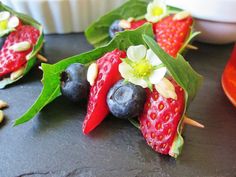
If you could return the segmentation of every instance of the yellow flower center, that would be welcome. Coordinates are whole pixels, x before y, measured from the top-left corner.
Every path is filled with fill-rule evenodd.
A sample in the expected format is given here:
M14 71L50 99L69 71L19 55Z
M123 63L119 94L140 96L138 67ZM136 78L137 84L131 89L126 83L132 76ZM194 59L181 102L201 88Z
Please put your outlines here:
M146 77L150 75L152 71L152 66L148 61L147 59L143 59L139 61L134 64L133 65L133 73L136 77L141 78L142 78Z
M5 21L0 21L0 31L6 30L7 28L7 20L3 20Z
M159 7L160 6L156 6L152 9L151 14L154 16L159 16L163 14L164 12L163 13L163 8Z

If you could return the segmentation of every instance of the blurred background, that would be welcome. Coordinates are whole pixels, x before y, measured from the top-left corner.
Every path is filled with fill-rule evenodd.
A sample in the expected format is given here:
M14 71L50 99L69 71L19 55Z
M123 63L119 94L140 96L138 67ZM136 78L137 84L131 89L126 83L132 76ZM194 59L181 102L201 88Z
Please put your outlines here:
M59 33L82 32L92 22L102 15L124 3L126 0L29 0L2 0L2 2L11 7L17 11L25 13L31 16L44 25L44 34ZM198 40L204 42L218 44L222 44L234 42L236 39L236 13L235 9L236 5L236 0L172 0L166 0L166 4L181 8L190 12L195 18L196 30L203 32L198 36Z

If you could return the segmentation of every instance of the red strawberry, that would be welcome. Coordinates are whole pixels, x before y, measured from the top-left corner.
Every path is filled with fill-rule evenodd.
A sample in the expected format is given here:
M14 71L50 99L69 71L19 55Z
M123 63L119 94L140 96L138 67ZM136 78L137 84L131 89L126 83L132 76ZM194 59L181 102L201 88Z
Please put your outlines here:
M141 131L149 146L156 151L162 154L169 154L169 152L177 132L177 127L182 116L184 110L185 102L184 91L173 79L169 79L174 86L175 87L175 91L177 95L177 100L170 98L166 98L161 95L157 92L154 87L153 92L147 89L147 99L144 108L144 110L139 119L140 123Z
M31 26L25 25L23 25L18 27L16 31L11 32L10 34L7 38L1 50L0 51L0 77L2 77L14 71L15 71L21 67L27 62L26 57L31 51L32 47L26 51L20 52L15 52L13 51L8 48L14 44L21 42L26 41L30 42L33 46L37 41L40 34L39 30Z
M144 19L141 20L133 21L130 23L130 28L128 29L133 30L141 26L148 21Z
M156 23L153 24L153 31L156 37L157 42L160 46L164 50L170 55L174 56L175 57L181 48L189 34L191 30L191 27L193 23L193 19L190 17L180 20L173 20L174 15L171 15L164 18ZM141 26L146 22L148 22L145 20L140 20L136 21L132 21L131 23L131 27L129 29L133 30Z
M156 36L156 40L157 42L162 48L164 50L170 55L175 57L181 48L189 34L191 30L191 27L193 23L193 19L190 16L184 19L180 20L173 20L174 15L172 15L166 17L153 25L154 32Z
M99 125L109 112L109 109L106 102L106 97L109 90L117 81L121 79L121 76L119 72L118 67L121 62L120 58L124 58L126 57L126 53L117 49L115 50L104 55L104 56L97 60L97 64L99 69L98 73L98 77L96 78L95 83L90 89L89 102L88 100L87 114L84 121L83 126L83 130L84 134L87 134L92 131L95 127Z

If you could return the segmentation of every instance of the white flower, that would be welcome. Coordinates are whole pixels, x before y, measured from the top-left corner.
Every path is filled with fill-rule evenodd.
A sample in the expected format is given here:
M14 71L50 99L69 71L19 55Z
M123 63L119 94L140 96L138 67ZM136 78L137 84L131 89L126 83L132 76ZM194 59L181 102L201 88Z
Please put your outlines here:
M167 7L164 1L162 0L154 0L154 1L149 3L147 7L147 12L145 16L146 20L150 22L154 23L158 21L162 18L167 14Z
M3 31L7 29L7 26L8 20L10 17L10 13L7 11L4 11L0 12L0 31Z
M150 49L147 50L145 46L143 45L140 45L136 46L130 46L127 51L127 58L123 60L123 61L119 66L119 71L124 79L136 85L139 85L145 88L149 87L150 89L152 88L152 84L156 84L160 82L165 75L167 70L162 63L160 59L156 56L154 52Z

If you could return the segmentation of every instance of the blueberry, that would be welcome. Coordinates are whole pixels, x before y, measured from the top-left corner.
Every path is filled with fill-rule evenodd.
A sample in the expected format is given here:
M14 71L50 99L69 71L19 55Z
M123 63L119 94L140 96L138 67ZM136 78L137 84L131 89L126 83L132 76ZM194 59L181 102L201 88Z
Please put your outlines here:
M116 33L119 32L124 31L124 29L123 28L119 26L120 20L115 20L111 25L109 29L109 34L111 38L114 38Z
M88 97L89 89L89 84L87 80L87 69L84 65L77 63L73 64L71 64L66 70L61 73L61 90L62 94L70 100L74 102L77 102Z
M119 80L109 91L107 97L107 102L110 112L116 117L124 119L132 118L138 116L142 111L143 110L146 99L146 91L141 86L135 85L131 83L125 83L124 80Z

